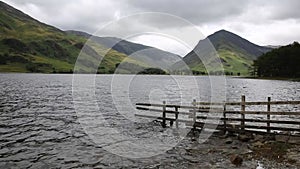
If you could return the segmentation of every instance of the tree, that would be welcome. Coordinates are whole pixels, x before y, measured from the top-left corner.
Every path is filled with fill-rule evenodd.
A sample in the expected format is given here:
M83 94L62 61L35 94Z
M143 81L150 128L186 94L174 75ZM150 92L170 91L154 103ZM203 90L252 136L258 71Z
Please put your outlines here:
M296 78L300 77L300 65L299 67L300 59L300 45L298 42L294 42L293 44L281 47L273 50L264 54L254 61L253 68L254 66L254 72L257 76L262 77L289 77Z

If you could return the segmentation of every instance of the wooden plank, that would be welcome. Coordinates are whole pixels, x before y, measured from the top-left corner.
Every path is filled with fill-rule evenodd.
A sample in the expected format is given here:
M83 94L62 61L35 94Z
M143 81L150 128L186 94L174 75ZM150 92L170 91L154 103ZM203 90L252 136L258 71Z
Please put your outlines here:
M289 104L294 104L292 105L300 104L300 101L271 101L270 104L273 105ZM268 105L268 102L267 103Z
M296 137L300 137L300 136L299 132L298 134L291 134L284 132L278 132L280 133L276 132L272 132L268 134L275 135L284 135ZM245 129L245 132L252 133L262 134L262 135L266 134L266 131L250 130ZM239 131L239 129L229 128L227 128L227 131L236 132L238 133Z
M268 115L266 114L273 115L300 115L300 112L276 112L260 111L243 111L245 112L239 111L226 111L226 114L242 114L242 113L247 114L251 114L264 115Z
M294 128L282 127L278 127L270 126L272 127L264 126L258 126L250 125L246 125L245 128L258 129L268 129L272 130L287 131L296 131L300 132L300 128Z
M296 128L284 127L280 127L270 126L272 127L263 126L247 125L245 125L245 129L260 129L265 130L269 128L271 130L286 131L295 131L300 132L300 128ZM241 126L237 125L233 125L236 127L234 128L238 128ZM230 128L231 126L232 125L227 125L227 128Z
M300 125L300 121L295 121L279 120L271 120L255 119L246 119L243 121L247 122L251 122L264 123L269 123L267 122L271 123L284 124L291 124ZM225 118L214 117L202 116L197 116L197 119L219 119L219 120L228 122L233 121L240 121L243 119L239 118L227 118L229 117Z
M278 120L269 120L253 119L245 119L245 122L250 122L265 123L269 123L267 122L271 123L284 124L289 124L300 125L300 121L294 121ZM228 118L225 120L230 121L239 121L242 119Z
M253 119L244 119L245 123L246 122L250 122L265 123L269 123L267 122L271 123L286 124L291 124L300 125L300 121L295 121L279 120L269 120ZM218 119L224 121L224 120L227 121L242 121L243 119L241 118L227 118L221 117L223 118L211 116L196 116L198 120L199 119L209 119L213 120L214 119Z
M136 109L141 110L149 111L154 112L158 112L162 113L162 110L149 108L141 107L136 107ZM177 112L176 111L166 110L165 112L168 114L176 114ZM189 115L193 113L189 112L178 112L179 114L184 115Z
M300 101L269 101L271 102L266 101L262 101L260 102L245 102L245 105L267 105L269 104L274 105L291 104L293 105L300 104ZM229 102L219 103L201 102L196 102L195 106L196 105L240 105L243 103L241 102ZM165 105L161 104L143 103L136 103L137 106L149 106L158 107L162 107ZM187 108L193 108L194 106L176 105L171 104L167 104L166 107L170 107Z
M223 108L219 108L207 109L200 109L194 108L193 110L189 110L189 112L193 112L194 111L198 112L207 113L212 112L223 113L224 109Z
M136 103L136 106L144 106L151 107L149 106L156 107L164 107L165 106L169 108L176 107L186 109L191 109L195 107L196 106L192 106L180 105L166 105L168 104L165 105L161 104L157 104L143 103Z
M214 106L218 105L220 106L224 105L231 106L237 105L235 106L241 105L241 102L226 102L222 103L222 102L217 103L203 102L197 102L197 105L210 105ZM259 105L261 105L259 104L263 102L246 102L245 104L248 105L248 103L250 104L249 105L255 104Z
M257 111L246 111L243 113L248 114L264 114L269 115L267 114L272 115L300 115L300 112L271 112Z
M198 102L195 104L200 105L225 105L223 104L228 105L241 105L242 102L232 102L218 103L202 102ZM300 104L300 101L271 101L270 104L273 105L291 104ZM259 102L245 102L245 105L267 105L269 104L268 100L266 103L266 101L263 101Z
M285 124L289 124L300 125L300 121L295 121L279 120L269 120L253 119L245 119L245 122L250 122L265 123L270 123ZM228 119L233 121L235 120L232 119Z
M136 106L151 106L151 104L149 103L136 103Z
M292 104L300 104L300 101L274 101L268 102L269 101L265 102L246 102L246 105L266 105L270 104L273 105L277 105Z
M300 112L286 112L282 111L280 112L258 111L238 111L230 110L226 110L225 113L228 114L243 114L241 113L247 114L268 115L300 115ZM206 110L201 110L196 112L201 112L206 113L210 112L223 113L223 109L221 112L221 109L218 109L210 111ZM188 110L191 112L192 112L192 110Z
M162 113L162 110L155 109L149 108L140 107L136 107L136 109L141 110L150 111L154 112L158 112Z
M135 114L135 116L145 118L153 119L162 120L163 118L159 116L145 115L139 114ZM182 122L183 123L193 123L193 121L189 120L181 119L177 119L178 123ZM166 120L169 121L176 121L176 119L166 117Z
M246 114L250 114L265 115L269 115L267 114L272 115L300 115L300 112L276 112L260 111L244 111L243 113ZM242 112L243 111L237 111L229 110L228 112L228 110L224 112L227 114L242 114ZM204 114L207 111L203 111ZM222 112L223 111L219 112L222 113ZM216 112L218 113L217 110Z
M300 132L300 129L298 128L291 128L275 127L259 126L245 125L245 132L248 129L249 132L249 129L258 129L265 130L262 132L267 133L266 130L266 129L270 128L270 130L283 131L295 131ZM238 125L235 125L235 128L231 128L233 127L229 125L227 125L227 130L234 129L237 131L239 131L239 129L242 133L243 131L244 130L240 130ZM224 128L225 127L221 126L218 129L220 128L220 130ZM255 131L260 131L258 130L250 130L254 132Z
M269 105L267 104L274 105L293 105L300 104L300 101L271 101L270 103L268 102L245 102L245 105ZM235 106L241 105L241 102L228 102L224 104L225 103L207 103L201 102L201 104L197 104L196 102L196 105L217 105L221 106L223 105L230 106L237 105ZM141 103L136 103L137 106L144 106L151 107L149 106L156 107L163 107L164 105L160 104ZM192 109L197 106L178 105L177 105L165 105L166 107L176 107L184 109ZM210 107L202 107L202 109L207 109Z
M231 124L226 126L226 131L230 131L240 133L249 132L254 133L265 134L266 132L267 131L253 130L250 129L264 129L267 127L265 126L261 127L263 128L256 128L260 126L248 126L246 125L244 130L241 130L239 125L235 125L234 129ZM219 125L215 128L214 128L216 124L211 124L198 122L194 125L197 127L203 128L205 124L206 128L209 128L211 126L213 126L212 130L213 129L220 130L224 130L224 126L223 125ZM282 132L283 131L299 131L300 129L288 128L283 128ZM269 134L284 135L290 135L283 132L279 133L276 133L274 132ZM279 130L280 132L280 127L271 127L272 130ZM300 137L300 134L291 134L292 136L296 136Z
M144 115L139 114L135 114L135 116L139 117L152 119L163 120L163 117L158 116ZM170 121L175 121L175 119L166 117L165 120Z
M168 107L179 107L179 108L182 106L178 105L169 105L165 104L167 105L161 104L147 103L136 103L136 106L144 106L151 107L149 106L156 107L165 107L163 106Z
M294 104L292 105L299 104L300 104L300 101L272 101L270 102L266 101L256 102L252 101L254 102L245 102L245 105L269 105L267 104L275 105ZM229 102L227 103L225 104L227 105L240 105L239 102Z

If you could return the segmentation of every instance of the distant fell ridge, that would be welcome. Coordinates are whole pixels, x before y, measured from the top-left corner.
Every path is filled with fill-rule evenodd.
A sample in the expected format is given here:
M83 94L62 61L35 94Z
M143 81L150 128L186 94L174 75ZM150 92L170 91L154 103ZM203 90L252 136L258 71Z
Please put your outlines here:
M133 58L140 61L148 64L152 66L170 71L173 64L177 62L182 59L180 56L163 50L148 46L132 42L118 38L114 37L103 37L93 36L84 32L76 31L67 31L67 33L81 36L85 37L90 38L94 41L102 45L112 49L119 52L127 55L131 58Z

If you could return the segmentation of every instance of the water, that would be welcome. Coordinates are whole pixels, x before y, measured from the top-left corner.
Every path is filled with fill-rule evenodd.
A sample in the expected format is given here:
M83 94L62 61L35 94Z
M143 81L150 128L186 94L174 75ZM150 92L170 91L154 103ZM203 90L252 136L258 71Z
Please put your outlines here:
M222 81L218 81L220 87L210 83L215 81L218 77L212 80L207 77L173 76L139 76L121 75L117 76L105 75L97 75L94 82L94 76L88 75L82 75L72 83L73 75L19 74L0 74L0 168L154 168L159 166L163 168L188 168L197 166L208 167L214 164L221 166L230 166L229 162L215 154L209 155L205 154L208 145L197 145L204 150L198 153L195 157L188 156L188 150L194 145L192 141L174 137L171 130L162 130L158 124L152 123L143 123L133 115L137 112L134 107L135 102L152 102L161 103L164 99L167 103L190 104L194 98L198 101L207 101L220 98L232 101L239 101L243 93L248 101L265 101L269 95L274 100L300 100L300 82L227 78L225 88ZM154 145L162 142L162 146L152 147L151 152L146 145ZM211 88L218 89L214 94L215 98L211 97L212 92ZM137 158L142 151L141 157L154 156L149 158ZM208 144L213 147L216 142ZM162 151L167 153L156 154ZM299 109L297 106L291 109Z

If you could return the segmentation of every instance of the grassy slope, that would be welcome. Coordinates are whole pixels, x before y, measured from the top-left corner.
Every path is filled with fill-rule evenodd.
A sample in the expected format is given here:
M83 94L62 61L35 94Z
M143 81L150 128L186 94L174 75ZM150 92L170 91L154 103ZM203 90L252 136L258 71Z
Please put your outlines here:
M242 75L248 75L249 73L249 69L253 63L253 61L249 59L246 58L244 54L238 52L234 52L227 50L220 49L218 52L219 57L223 60L222 65L223 63L224 72L234 73L233 74L233 75L237 75L237 73L240 73ZM196 64L198 65L194 65L191 67L193 71L194 70L202 72L206 72L206 71L205 67L201 64ZM221 67L219 70L214 70L217 71L221 71Z
M5 62L5 64L0 64L0 72L37 72L50 73L54 71L57 72L70 72L73 68L81 49L77 44L83 45L87 40L86 38L70 34L67 34L51 26L38 22L27 15L2 3L0 7L1 8L0 13L0 61ZM127 56L114 50L110 50L103 60L99 68L102 67L98 72L105 73L111 73L115 69L115 65L123 61ZM94 64L96 60L91 56L89 54L83 53L84 57L84 61L81 61L80 67L81 71L89 72L91 69L89 64ZM101 57L107 49L99 44L91 46ZM144 66L143 64L131 59L126 59L131 63ZM6 44L8 39L14 41Z
M227 62L224 65L224 67L225 71L229 72L233 72L234 74L241 73L242 75L246 75L249 73L249 69L251 66L253 62L253 61L248 59L241 53L223 50L220 50L219 52L219 56Z
M229 50L220 49L222 50L218 50L218 54L221 59L226 62L222 62L223 66L225 72L233 73L233 75L237 75L237 73L240 73L242 75L248 75L249 73L249 66L250 68L253 62L252 60L246 58L245 55L239 52L233 52ZM198 65L193 65L191 66L192 70L203 72L207 72L203 64L196 64ZM217 71L221 71L221 67L219 70L214 70Z
M19 55L17 56L22 57L31 63L24 63L9 61L4 65L0 65L0 72L31 72L25 68L29 64L39 64L39 63L52 65L45 68L39 68L41 72L52 72L54 69L58 71L69 71L72 67L72 63L75 59L75 55L79 53L80 50L72 46L72 43L79 42L84 42L84 39L66 36L63 32L52 27L45 25L34 20L25 15L18 15L18 13L10 13L4 10L0 10L0 19L1 23L6 26L1 27L1 37L0 50L1 54L7 54L10 56ZM67 58L57 58L48 56L41 53L35 49L33 49L37 46L33 44L38 44L40 48L48 48L47 40L52 41L57 44L63 47L66 52L70 54ZM3 42L3 39L15 39L21 42L28 47L28 51L20 51L16 50ZM66 44L67 41L70 44Z

